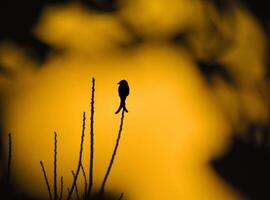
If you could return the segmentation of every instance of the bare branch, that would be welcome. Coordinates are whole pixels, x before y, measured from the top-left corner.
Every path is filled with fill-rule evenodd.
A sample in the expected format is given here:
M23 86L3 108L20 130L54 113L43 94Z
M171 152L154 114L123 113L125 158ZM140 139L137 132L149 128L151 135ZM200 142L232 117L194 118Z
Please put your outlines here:
M41 165L44 176L45 181L47 186L47 188L49 195L50 200L52 200L52 195L50 187L46 173L44 166L42 161L40 161L40 165Z
M125 112L123 108L122 113L121 119L118 135L116 142L116 143L111 159L105 175L102 185L100 189L99 195L102 196L104 192L105 185L109 175L115 158L119 144L121 137L122 130L124 119L124 112Z
M85 117L85 111L83 114L83 122L82 129L81 142L80 146L79 159L76 172L71 188L67 198L67 200L70 200L71 197L76 184L77 179L79 174L82 162L83 145L84 141L85 125L86 118Z

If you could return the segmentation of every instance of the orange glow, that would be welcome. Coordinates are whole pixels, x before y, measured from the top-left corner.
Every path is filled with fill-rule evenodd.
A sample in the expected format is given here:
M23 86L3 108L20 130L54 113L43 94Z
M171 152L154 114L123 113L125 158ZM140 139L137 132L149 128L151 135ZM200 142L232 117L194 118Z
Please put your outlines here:
M58 176L64 175L64 186L70 185L72 180L71 170L76 168L79 150L83 110L87 112L87 124L83 160L85 169L88 169L89 137L89 114L92 76L96 78L95 115L95 144L94 189L99 189L113 149L121 115L114 114L119 104L117 89L117 82L122 79L128 80L131 92L126 102L129 111L126 115L123 133L118 154L106 187L113 191L124 192L129 200L162 200L167 199L204 200L233 200L241 199L240 195L222 181L208 165L209 160L226 151L233 123L239 122L239 113L242 108L249 120L266 121L265 104L257 90L249 85L263 84L262 79L264 72L264 37L260 28L246 12L239 8L237 12L237 46L227 55L221 59L239 82L241 86L238 90L231 88L219 79L215 79L215 87L211 88L206 82L186 50L173 47L160 40L151 41L129 50L118 48L115 44L128 42L131 38L124 29L116 16L91 13L78 5L72 4L64 7L52 7L45 10L42 18L34 33L42 40L58 48L63 49L63 53L51 55L42 68L34 71L35 64L11 44L0 45L0 51L6 66L16 72L16 79L9 81L0 78L0 87L6 90L6 108L4 114L4 132L12 132L14 140L13 178L25 192L47 196L47 192L39 164L41 159L44 163L52 183L53 167L53 131L58 132ZM126 9L118 13L145 34L150 36L164 38L176 31L176 23L181 28L188 26L202 27L205 23L197 17L193 18L196 11L201 15L200 5L192 1L179 1L175 1L175 8L165 19L166 1L158 1L154 8L150 6L151 1L142 1L137 0L132 8L133 1L128 1ZM142 14L134 21L134 9L142 9ZM160 24L151 29L152 18L156 20L161 18ZM190 38L196 48L202 41L198 38ZM256 41L257 46L252 49L247 41ZM79 188L83 189L83 180L79 178ZM29 66L22 70L19 63ZM177 12L180 8L184 12Z

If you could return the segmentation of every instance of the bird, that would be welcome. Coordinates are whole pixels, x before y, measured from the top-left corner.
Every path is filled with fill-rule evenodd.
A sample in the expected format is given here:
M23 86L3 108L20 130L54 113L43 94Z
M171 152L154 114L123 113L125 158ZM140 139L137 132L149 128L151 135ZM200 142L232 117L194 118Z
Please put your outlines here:
M125 80L121 80L121 81L117 83L119 84L118 91L120 99L121 100L120 105L116 112L114 113L117 114L121 111L122 108L125 112L128 112L127 107L126 109L125 101L127 97L129 94L129 86L127 81Z

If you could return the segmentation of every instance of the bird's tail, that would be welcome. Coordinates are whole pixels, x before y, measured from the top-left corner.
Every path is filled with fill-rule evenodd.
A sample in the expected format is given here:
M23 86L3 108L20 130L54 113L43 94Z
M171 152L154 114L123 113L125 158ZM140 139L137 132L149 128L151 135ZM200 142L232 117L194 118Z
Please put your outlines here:
M128 111L126 107L124 103L123 108L125 112L129 112Z
M129 112L128 111L125 105L125 102L121 102L119 107L115 113L116 114L118 114L121 110L123 108L125 112Z
M122 107L121 108L121 104L118 109L115 113L116 114L118 114L120 111Z

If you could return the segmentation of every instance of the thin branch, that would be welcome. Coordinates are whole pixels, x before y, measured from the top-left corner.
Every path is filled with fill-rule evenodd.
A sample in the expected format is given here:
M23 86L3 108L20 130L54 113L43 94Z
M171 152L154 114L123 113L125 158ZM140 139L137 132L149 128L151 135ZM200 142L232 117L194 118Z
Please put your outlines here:
M61 176L60 182L61 184L60 189L60 193L59 200L62 200L63 196L63 176Z
M68 195L70 193L70 189L68 187L67 189ZM71 195L70 200L72 200L72 196Z
M10 181L11 167L12 153L12 140L11 133L8 134L9 140L9 144L8 142L9 147L8 162L8 167L7 182L7 186L9 186Z
M91 104L91 108L90 125L90 156L89 173L89 186L87 194L89 194L86 196L90 197L91 196L91 192L93 184L93 172L94 154L94 121L94 102L95 84L95 78L92 78L92 87Z
M41 165L44 176L48 191L50 200L52 200L52 195L50 187L46 173L44 166L42 161L40 161L40 165Z
M78 190L77 183L75 185L75 189L77 200L79 200L79 194ZM73 178L75 178L75 174L73 170L71 172L73 176Z
M104 178L102 185L100 189L99 195L102 196L104 192L106 182L110 173L114 160L116 155L120 140L121 136L122 130L124 119L124 112L125 112L123 108L122 113L121 119L118 135L116 142L116 143L111 159Z
M57 200L58 197L57 192L57 134L58 133L54 132L54 200Z
M124 195L124 193L121 193L121 194L118 200L122 200L122 199Z
M81 164L81 168L83 173L84 181L85 186L84 191L84 198L82 199L86 199L87 197L87 184L88 186L87 181L86 174L84 169L83 164Z
M83 145L84 141L85 125L85 119L86 121L85 115L85 111L83 114L83 122L82 129L81 142L80 146L79 159L76 172L71 188L69 193L68 194L67 200L70 200L71 197L76 184L77 179L79 174L82 162Z

